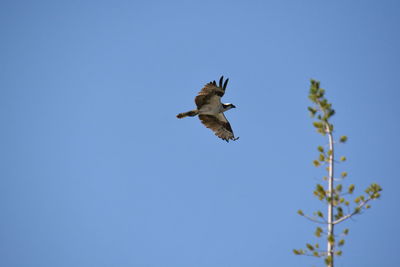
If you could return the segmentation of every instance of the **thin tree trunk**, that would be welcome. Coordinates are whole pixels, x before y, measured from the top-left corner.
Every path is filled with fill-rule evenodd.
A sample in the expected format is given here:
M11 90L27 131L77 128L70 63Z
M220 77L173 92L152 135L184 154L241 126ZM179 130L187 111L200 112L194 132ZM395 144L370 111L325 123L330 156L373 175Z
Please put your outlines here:
M328 191L329 198L328 209L328 239L327 248L328 258L330 258L330 262L329 267L333 267L334 265L334 246L335 242L331 242L334 237L334 226L333 222L334 222L333 214L334 198L333 200L334 193L333 195L334 181L334 146L332 133L328 125L327 127L327 132L329 140L329 147L330 153L329 158Z

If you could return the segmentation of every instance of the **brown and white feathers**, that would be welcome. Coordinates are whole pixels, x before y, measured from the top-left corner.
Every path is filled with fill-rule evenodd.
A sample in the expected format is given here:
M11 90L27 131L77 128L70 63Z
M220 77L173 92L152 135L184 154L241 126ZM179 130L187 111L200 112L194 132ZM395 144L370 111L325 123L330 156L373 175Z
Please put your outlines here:
M200 120L205 126L213 131L215 135L224 140L228 142L231 140L235 141L240 138L235 138L233 131L229 122L225 117L224 112L230 109L235 107L234 105L229 103L225 104L221 103L221 97L224 95L229 79L226 79L223 83L223 76L221 76L218 86L215 80L206 84L198 94L195 98L197 109L186 112L181 113L177 115L177 118L183 118L189 116L194 116L198 115Z

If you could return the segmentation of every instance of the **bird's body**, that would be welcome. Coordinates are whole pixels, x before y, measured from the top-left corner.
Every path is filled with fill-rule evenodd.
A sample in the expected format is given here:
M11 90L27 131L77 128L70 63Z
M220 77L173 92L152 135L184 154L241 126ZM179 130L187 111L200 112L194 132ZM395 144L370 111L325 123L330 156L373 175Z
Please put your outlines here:
M228 103L227 104L221 103L221 98L224 94L229 78L223 84L223 75L220 79L218 87L215 81L206 84L198 94L195 99L197 109L182 113L178 114L176 118L183 118L189 116L194 116L198 115L202 123L208 128L214 131L215 135L222 139L226 141L232 140L234 141L238 139L234 137L233 131L229 123L224 114L224 112L230 109L236 107L232 104Z

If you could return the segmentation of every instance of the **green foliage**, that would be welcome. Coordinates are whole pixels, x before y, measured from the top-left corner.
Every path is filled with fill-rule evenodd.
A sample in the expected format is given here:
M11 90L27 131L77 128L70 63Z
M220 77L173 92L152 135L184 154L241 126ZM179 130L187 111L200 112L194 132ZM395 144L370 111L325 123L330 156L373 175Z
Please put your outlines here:
M355 186L354 184L351 184L348 189L348 193L351 194L354 192Z
M311 85L309 93L309 99L316 105L312 107L308 107L308 109L313 118L316 116L318 120L313 122L313 124L317 131L318 132L324 135L329 132L333 132L333 125L329 123L329 119L335 114L335 110L332 108L332 104L328 102L328 101L325 97L325 90L320 87L320 82L313 80L311 80Z
M301 255L305 254L303 250L300 249L300 250L293 249L294 254L299 255Z
M336 190L339 194L342 190L342 184L338 184L336 187Z
M376 199L380 198L380 192L382 191L382 187L381 189L380 185L373 183L375 184L371 184L365 191L369 196L372 199Z
M328 235L327 241L332 244L334 244L335 240L335 239L334 235Z
M315 233L315 234L317 237L321 237L322 232L323 234L323 229L321 227L317 227Z
M317 110L311 107L308 107L308 109L310 112L310 116L313 117L314 117L317 111Z
M325 263L327 266L331 266L332 261L332 257L331 256L327 256L325 259Z
M343 209L341 206L337 206L339 207L336 207L336 214L334 216L336 220L340 219L344 216Z
M325 217L324 216L322 212L321 211L317 211L317 216L321 218Z
M328 136L329 149L325 150L321 145L317 147L319 153L317 159L313 160L313 165L317 167L322 165L326 165L327 176L323 176L322 180L332 184L332 187L322 185L318 183L315 188L313 194L321 201L329 206L333 212L331 221L329 223L329 210L327 218L323 215L325 214L318 209L311 217L307 215L301 210L296 211L298 214L314 222L325 225L316 227L314 234L318 239L326 235L326 241L331 247L330 251L320 250L319 244L313 245L307 242L304 249L294 249L293 253L297 255L305 255L317 257L324 257L325 263L328 267L333 267L334 256L338 256L342 255L342 250L338 249L345 244L344 237L349 234L349 229L345 228L340 236L336 234L328 229L337 229L332 227L328 228L328 224L335 225L342 222L356 215L360 214L365 210L371 208L370 201L380 198L382 188L376 183L372 184L360 195L353 199L349 199L355 190L355 185L352 184L345 188L341 183L329 175L334 170L336 161L332 160L336 157L333 152L334 144L345 144L348 140L347 135L340 136L338 142L332 142L334 126L331 122L331 118L335 115L335 111L332 107L332 105L325 97L326 91L320 87L320 82L312 79L309 94L309 98L313 105L307 108L313 120L313 125L317 132L324 136ZM341 171L341 179L346 178L348 174L346 171ZM340 156L339 161L344 162L348 159L344 156ZM334 182L338 184L333 186Z
M318 185L317 183L316 188L314 192L314 195L320 199L318 200L321 200L325 198L326 198L326 192L323 186L319 184Z

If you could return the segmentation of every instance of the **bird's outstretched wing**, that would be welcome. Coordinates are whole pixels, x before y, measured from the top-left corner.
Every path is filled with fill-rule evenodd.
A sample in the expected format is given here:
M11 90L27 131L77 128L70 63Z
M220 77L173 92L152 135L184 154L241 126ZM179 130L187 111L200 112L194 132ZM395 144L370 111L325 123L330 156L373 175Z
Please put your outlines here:
M224 140L228 142L231 140L235 141L236 140L240 138L234 138L234 134L230 124L223 113L219 113L218 115L199 115L199 118L204 125L215 133L215 135Z
M219 85L218 86L215 80L206 84L198 94L195 99L195 103L196 103L198 109L199 109L204 105L208 104L215 101L220 102L220 98L224 95L229 79L226 79L224 83L223 81L223 77L222 75L219 81Z

